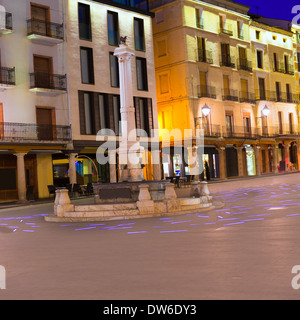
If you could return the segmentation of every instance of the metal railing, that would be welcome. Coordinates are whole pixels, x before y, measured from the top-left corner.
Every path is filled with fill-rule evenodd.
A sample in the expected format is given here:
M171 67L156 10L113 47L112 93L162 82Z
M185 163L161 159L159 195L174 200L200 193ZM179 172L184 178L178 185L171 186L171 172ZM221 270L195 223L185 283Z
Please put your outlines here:
M239 100L238 92L237 90L227 89L223 89L222 92L222 100L237 101Z
M243 59L239 58L238 61L237 66L239 70L243 70L247 71L252 72L252 62L247 60L248 59Z
M299 101L299 96L300 95L287 92L279 92L277 93L276 94L276 98L275 102L295 103L298 103Z
M234 126L230 128L223 126L222 129L222 136L226 138L240 138L257 139L258 137L257 131L256 129L252 127L240 126Z
M43 125L22 123L0 122L0 142L19 142L28 141L39 142L43 141L62 142L71 141L71 126L49 125Z
M0 12L0 30L11 30L13 29L12 20L12 14L8 12Z
M0 84L11 85L15 85L15 68L0 67Z
M199 62L203 62L211 64L213 64L212 52L209 50L207 50L197 49L197 61Z
M195 125L196 129L198 129L203 130L204 136L207 137L213 137L217 138L221 136L221 126L219 125L203 123L203 118L199 117L200 118L195 118Z
M67 89L67 79L66 75L49 74L45 73L36 72L34 73L30 73L30 87L31 89L36 88L46 89L59 90L66 91Z
M289 63L290 64L286 64L278 61L275 62L274 60L274 64L273 71L276 72L277 72L285 74L294 75L295 70L293 65Z
M246 92L240 91L239 96L239 100L242 104L244 102L248 103L255 104L255 97L254 93L250 92Z
M215 99L216 99L216 89L215 87L207 86L198 85L198 96L199 98L204 97Z
M220 25L219 33L225 34L231 36L233 36L232 25L227 23L226 25L226 29L225 27L221 27Z
M29 19L31 20L27 20L27 36L35 34L37 35L49 37L63 40L64 38L64 29L63 24L61 24L34 19Z
M235 68L235 62L234 64L235 59L234 57L227 54L222 54L220 57L220 66L224 66L228 67Z
M256 100L273 101L273 102L276 101L276 93L275 91L263 90L259 90L259 89L255 91L255 98Z

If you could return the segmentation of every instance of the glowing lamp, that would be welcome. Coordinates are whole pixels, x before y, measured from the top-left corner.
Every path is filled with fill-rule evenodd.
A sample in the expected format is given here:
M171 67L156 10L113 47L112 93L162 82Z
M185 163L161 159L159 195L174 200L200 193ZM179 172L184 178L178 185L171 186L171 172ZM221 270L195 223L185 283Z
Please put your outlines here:
M268 116L270 114L270 110L268 106L266 104L265 106L262 111L262 112L264 116Z
M210 112L211 111L209 107L205 104L202 109L202 112L204 116L208 116Z

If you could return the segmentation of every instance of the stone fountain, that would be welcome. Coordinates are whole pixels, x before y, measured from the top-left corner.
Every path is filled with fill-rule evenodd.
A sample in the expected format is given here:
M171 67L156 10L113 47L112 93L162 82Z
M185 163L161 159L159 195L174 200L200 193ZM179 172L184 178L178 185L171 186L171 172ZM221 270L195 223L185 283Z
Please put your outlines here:
M97 183L93 184L94 192L94 203L86 205L75 205L71 203L68 193L66 189L60 189L56 191L56 197L54 205L54 214L44 217L48 221L97 221L135 218L178 214L198 212L212 207L212 198L209 192L206 182L194 182L191 190L190 197L186 198L178 198L174 184L166 181L145 181L143 175L143 171L141 163L143 148L137 140L135 121L135 111L133 99L131 59L135 54L126 44L126 37L122 37L120 46L115 49L114 55L118 57L119 67L120 85L121 129L122 135L118 150L119 158L120 178L118 183L107 183L109 184Z

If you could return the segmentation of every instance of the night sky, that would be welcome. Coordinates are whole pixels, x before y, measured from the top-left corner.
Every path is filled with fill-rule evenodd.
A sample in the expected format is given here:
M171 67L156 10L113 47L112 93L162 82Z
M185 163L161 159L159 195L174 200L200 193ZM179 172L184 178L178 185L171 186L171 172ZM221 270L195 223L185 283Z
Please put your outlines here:
M274 0L233 0L236 2L247 5L251 7L250 13L253 13L258 14L265 17L272 18L282 19L291 21L295 15L296 14L292 14L292 10L293 6L298 5L300 5L300 1L294 0L286 0L282 1ZM256 5L258 8L258 12L257 10Z

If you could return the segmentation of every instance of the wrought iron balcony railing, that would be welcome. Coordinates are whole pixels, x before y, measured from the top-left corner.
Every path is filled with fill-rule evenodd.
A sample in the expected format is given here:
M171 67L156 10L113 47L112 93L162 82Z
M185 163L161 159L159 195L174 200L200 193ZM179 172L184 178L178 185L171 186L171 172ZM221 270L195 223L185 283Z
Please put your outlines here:
M197 61L199 62L203 62L211 64L213 64L212 52L210 50L206 50L198 49L197 52Z
M195 118L195 125L196 129L198 129L203 130L204 136L207 137L215 137L217 138L221 136L221 126L219 125L204 123L203 122L203 118L199 117L200 118Z
M283 62L274 61L274 66L273 71L285 74L294 75L295 70L293 65L289 63L290 64L281 63Z
M54 23L45 21L44 20L30 19L31 20L27 20L27 36L33 35L37 35L54 38L62 40L64 39L64 29L63 24Z
M287 92L280 92L276 93L276 102L293 103L298 103L299 101L299 96L300 95Z
M246 102L247 103L255 104L255 97L254 93L246 92L241 91L239 95L239 101L242 103Z
M227 27L220 27L220 30L219 30L221 34L225 34L231 36L233 36L232 25L227 23L226 26Z
M198 88L198 97L200 98L205 97L209 98L216 99L216 89L215 87L207 86L203 86L199 85Z
M252 127L240 126L235 126L228 128L230 127L223 126L222 129L222 136L226 138L240 138L257 139L258 136L257 131L256 129Z
M239 100L238 93L238 91L237 90L227 89L223 89L222 92L222 100L237 101Z
M66 75L49 74L45 73L36 72L34 73L30 73L30 87L31 89L35 88L46 89L62 91L66 91L67 89L67 80Z
M271 101L276 101L276 93L275 91L263 90L256 90L255 93L255 98L256 100Z
M71 126L49 125L43 125L22 123L0 122L0 142L29 142L29 141L33 142L40 143L44 141L51 142L66 142L71 141Z
M252 62L247 60L248 59L240 59L239 57L237 66L239 70L243 70L247 71L252 72Z
M283 125L276 127L274 127L274 134L277 136L285 135L289 135L298 136L299 134L299 127L294 124L286 124L288 125Z
M0 84L5 85L13 86L16 84L15 79L15 68L0 67Z
M235 59L234 57L227 54L222 54L220 58L220 66L224 66L228 67L235 68L235 62L234 64Z
M0 31L3 30L13 30L12 18L12 14L8 12L0 12Z

